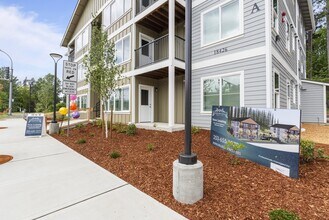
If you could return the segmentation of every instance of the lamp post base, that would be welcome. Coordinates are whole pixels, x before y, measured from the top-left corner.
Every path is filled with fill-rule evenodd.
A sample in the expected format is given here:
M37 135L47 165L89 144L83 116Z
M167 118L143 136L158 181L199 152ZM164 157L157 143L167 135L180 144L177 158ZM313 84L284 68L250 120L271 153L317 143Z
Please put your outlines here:
M51 122L49 125L49 134L58 134L59 132L59 124L56 122Z
M199 161L193 165L187 165L183 164L176 160L173 164L173 194L175 199L179 202L185 204L193 204L202 199L203 197L203 164Z
M197 155L194 153L190 154L192 155L187 155L183 153L182 152L179 156L179 163L187 165L193 165L197 163Z

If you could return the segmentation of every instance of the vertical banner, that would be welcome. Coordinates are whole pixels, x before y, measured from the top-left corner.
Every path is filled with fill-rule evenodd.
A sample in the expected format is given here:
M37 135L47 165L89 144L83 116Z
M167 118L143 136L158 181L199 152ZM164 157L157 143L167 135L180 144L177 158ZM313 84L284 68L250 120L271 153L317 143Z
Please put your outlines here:
M213 106L211 121L211 142L213 145L224 149L228 141L238 144L243 144L244 148L236 152L230 151L240 157L245 158L270 168L284 175L294 178L298 178L299 168L299 154L300 132L301 125L300 120L301 114L300 110L254 108L240 107L217 106Z

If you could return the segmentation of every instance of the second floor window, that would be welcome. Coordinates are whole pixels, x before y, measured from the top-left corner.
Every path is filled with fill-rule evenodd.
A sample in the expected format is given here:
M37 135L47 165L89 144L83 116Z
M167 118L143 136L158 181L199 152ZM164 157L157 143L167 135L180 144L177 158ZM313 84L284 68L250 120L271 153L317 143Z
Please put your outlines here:
M278 10L278 0L272 0L272 26L277 33L279 32L279 28L278 25L279 27Z
M103 25L106 27L113 23L129 10L131 7L131 0L114 0L111 4L106 7L103 12Z
M78 51L85 47L88 44L89 40L89 28L87 28L83 30L78 36L76 40L76 51Z
M243 13L241 9L242 4L240 0L232 0L225 4L222 4L212 9L202 13L201 18L202 26L201 30L202 40L202 45L206 45L209 44L242 34L242 25Z
M120 64L125 62L129 60L130 58L130 35L128 35L123 38L122 38L115 43L116 54L116 64Z
M285 33L286 43L286 48L290 53L290 36L291 38L290 33L291 33L290 28L290 24L289 26L288 20L285 20L285 26L286 24L285 28L286 26L285 30L286 34Z

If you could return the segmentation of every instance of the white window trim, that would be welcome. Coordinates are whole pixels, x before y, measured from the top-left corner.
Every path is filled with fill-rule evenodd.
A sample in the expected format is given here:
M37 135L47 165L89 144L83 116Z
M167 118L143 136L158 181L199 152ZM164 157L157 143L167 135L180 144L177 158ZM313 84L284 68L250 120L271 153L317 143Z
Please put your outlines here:
M218 78L220 79L219 101L219 105L222 105L222 78L224 77L231 76L235 76L240 75L240 107L243 107L244 105L244 71L240 71L236 72L228 73L218 75L203 77L201 77L201 89L200 93L201 93L200 113L203 114L207 114L207 115L211 114L211 111L204 111L203 104L204 104L203 89L203 84L204 80Z
M279 18L280 20L279 11L279 1L281 0L277 0L277 14L274 10L273 1L271 1L272 5L271 4L272 8L272 29L277 33L275 34L279 34L279 23L280 25ZM275 27L274 28L273 23L274 25L273 14L276 13L277 20L276 21Z
M279 109L280 107L280 103L281 99L280 101L281 96L280 91L281 93L281 85L280 81L281 79L281 75L275 68L273 72L274 74L274 87L273 85L274 91L274 102L276 102L275 98L276 92L278 95L278 103L276 103L274 103L274 107L276 107L276 109ZM278 89L275 88L275 74L279 75L278 76L278 85L279 83L278 87L279 85ZM277 89L279 91L276 91ZM277 108L276 105L276 104L277 104Z
M286 105L287 109L291 109L291 93L290 95L291 89L291 85L290 81L287 80L286 83L286 93L287 107Z
M77 99L79 100L79 104L78 108L81 109L82 108L81 105L81 101L79 99L82 97L86 96L86 108L84 109L87 109L88 103L88 94L86 93L87 94L83 94L77 95Z
M106 27L104 28L106 28L112 25L123 17L129 12L132 10L132 4L130 1L130 8L128 8L125 12L125 5L123 5L123 10L124 10L122 14L118 16L119 17L113 20L112 19L111 14L110 17L110 24ZM116 1L117 1L119 0L114 0L107 6L110 7L110 14L112 13L111 9L112 5L116 3ZM118 1L121 3L119 4L125 4L125 1L123 0Z
M122 52L123 50L123 40L128 37L129 37L129 56L127 57L130 57L126 60L121 61L123 62L117 63L115 64L118 65L122 65L131 61L131 54L132 56L131 50L132 46L131 37L131 33L128 33L128 34L116 41L115 42L115 60L116 58L116 44L120 41L122 41Z
M87 26L83 29L82 30L77 37L75 42L76 48L76 49L75 53L80 51L87 46L90 40L90 38L89 25ZM86 31L88 35L87 42L84 41L83 34L86 33ZM79 38L81 38L81 47L79 48L77 47L78 43L77 43Z
M296 97L297 93L297 89L298 85L293 83L292 85L293 93L293 104L296 104L297 102L297 95Z
M113 96L114 96L113 111L114 114L130 114L131 106L131 89L130 84L128 84L126 85L120 86L117 88L115 90L128 88L129 92L128 90L129 96L129 109L127 110L120 111L116 110L115 105L115 94L116 96L115 92L110 95ZM110 105L110 97L107 101L108 105L109 107ZM111 110L109 109L104 112L111 112ZM123 99L121 103L122 107L123 107Z
M287 18L285 20L285 37L286 47L285 47L288 52L292 51L291 50L291 34L290 25Z
M239 15L240 25L239 32L236 34L235 35L220 39L216 41L209 43L205 44L203 43L204 41L203 32L204 28L203 26L204 14L208 13L208 12L213 10L216 8L222 7L224 5L234 0L226 0L215 6L201 13L201 29L201 47L205 47L216 44L223 43L228 41L233 40L239 37L243 36L244 32L244 10L243 5L244 7L243 0L238 0L239 2Z

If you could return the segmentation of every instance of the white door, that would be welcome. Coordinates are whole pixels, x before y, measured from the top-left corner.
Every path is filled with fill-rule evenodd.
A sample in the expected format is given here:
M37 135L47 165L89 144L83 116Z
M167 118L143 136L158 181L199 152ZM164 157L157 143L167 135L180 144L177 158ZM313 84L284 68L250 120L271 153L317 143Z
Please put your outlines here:
M139 101L140 102L139 113L140 118L139 121L142 122L153 122L153 87L149 86L142 86L142 85L140 86Z
M140 34L140 41L139 62L140 65L138 66L142 66L153 63L154 59L154 45L153 43L154 39L145 35Z

